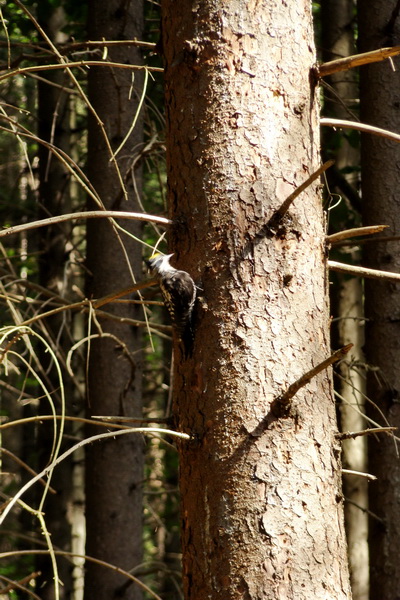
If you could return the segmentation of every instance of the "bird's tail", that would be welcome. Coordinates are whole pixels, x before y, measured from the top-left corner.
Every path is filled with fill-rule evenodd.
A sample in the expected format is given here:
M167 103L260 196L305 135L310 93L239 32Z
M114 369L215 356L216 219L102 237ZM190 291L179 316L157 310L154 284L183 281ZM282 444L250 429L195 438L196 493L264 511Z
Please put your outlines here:
M182 347L184 354L185 360L191 357L193 353L194 341L194 330L192 324L192 320L190 319L181 333L180 338Z

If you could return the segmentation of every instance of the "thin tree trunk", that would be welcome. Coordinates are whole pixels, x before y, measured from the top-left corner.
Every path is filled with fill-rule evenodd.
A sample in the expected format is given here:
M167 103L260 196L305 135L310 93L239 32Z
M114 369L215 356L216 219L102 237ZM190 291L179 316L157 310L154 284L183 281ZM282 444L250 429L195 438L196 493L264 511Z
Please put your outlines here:
M339 316L337 340L339 347L351 343L354 347L349 361L343 361L338 368L339 375L337 388L340 394L340 422L342 431L358 431L366 428L366 422L362 412L366 411L364 397L365 391L364 372L361 366L364 360L362 351L364 339L362 289L362 280L354 278L347 279L341 274L338 280L337 304ZM353 600L367 600L369 592L368 513L364 510L368 508L368 479L350 474L343 474L343 488L345 499L345 519ZM361 472L367 472L367 439L363 436L343 441L343 464L346 469Z
M361 508L368 508L368 479L345 474L343 480L345 503L345 521L347 537L353 600L367 600L369 580L368 549L368 515ZM360 216L352 199L357 193L359 172L356 167L360 162L359 149L342 132L324 127L323 150L325 158L335 158L335 167L327 172L330 192L341 197L344 210L332 211L330 215L330 224L332 232L348 228L350 223L359 224ZM335 330L338 347L353 343L350 359L355 364L363 362L363 287L360 278L349 279L346 275L335 274L332 287L334 315L338 317ZM355 54L355 17L353 0L326 0L321 5L321 40L323 61L328 61ZM335 383L340 396L340 426L343 431L356 431L365 428L365 420L362 414L364 405L365 378L359 367L342 360L338 368L339 376ZM359 93L357 72L353 70L334 74L326 80L330 87L324 89L324 115L344 119L353 118ZM365 437L343 441L343 462L346 469L367 472L367 441ZM355 260L359 263L360 253L351 248L348 256L339 255L343 261ZM353 190L353 195L346 195L346 189Z
M143 442L140 437L124 436L89 448L87 452L86 481L87 554L127 570L131 569L142 561L142 506ZM106 320L98 327L92 321L92 333L100 335L104 332L113 336L96 339L91 341L88 385L88 415L141 415L141 353L142 339L138 330L121 322ZM129 261L136 278L142 274L141 248L135 241L125 235L121 238L126 254L122 250L116 231L106 219L88 224L87 244L88 296L96 298L131 285L132 279L128 266ZM133 157L142 140L142 122L140 118L117 158L128 196L126 200L97 120L92 115L89 121L88 174L106 209L139 211L135 189L141 189L141 172L131 168ZM102 122L114 152L128 133L138 107L138 98L142 92L143 78L136 73L134 81L127 70L91 69L89 73L89 98ZM89 39L122 40L140 38L143 26L142 5L140 1L126 3L119 0L90 0L88 13ZM109 600L116 597L132 600L141 597L139 588L129 583L119 574L88 561L86 567L85 600ZM124 48L109 50L108 57L115 62L137 64L140 60L140 54L136 49ZM140 318L142 314L130 304L118 303L106 307L108 311L120 317ZM137 236L141 237L141 228L131 221L123 226ZM94 434L91 427L87 433Z
M369 438L369 470L378 477L378 481L370 485L370 511L381 519L370 518L370 557L371 599L382 598L393 600L400 596L400 575L397 558L400 551L400 465L397 446L393 439L387 437L377 439ZM398 284L369 280L365 284L366 343L365 348L367 362L371 369L368 379L368 396L378 409L371 408L370 416L380 423L400 427L400 406L398 400L400 386L399 357L400 326L398 317L400 296ZM400 181L398 165L400 161L400 146L391 141L362 133L362 179L363 219L365 225L380 223L390 225L390 236L400 235L400 210L398 192ZM364 66L360 71L361 95L361 121L397 132L400 128L399 105L398 101L400 89L398 77L390 61ZM359 44L361 52L400 43L400 24L398 18L392 21L394 4L375 0L359 1ZM400 252L398 241L365 245L365 266L392 271L400 271ZM399 58L393 58L393 64L399 66Z
M170 215L175 222L170 239L171 250L176 252L177 263L200 282L193 358L183 362L177 348L174 387L175 413L179 429L191 434L192 442L180 444L181 468L183 571L186 599L350 599L340 480L339 448L334 438L336 427L330 372L323 372L296 395L288 415L273 412L274 402L292 383L329 354L328 305L324 253L324 223L319 195L313 185L296 200L283 220L269 228L270 220L288 195L319 166L318 105L315 91L310 85L310 69L315 60L310 3L267 2L231 4L206 0L193 9L193 2L182 1L177 14L175 1L167 0L162 4L168 134L168 170Z

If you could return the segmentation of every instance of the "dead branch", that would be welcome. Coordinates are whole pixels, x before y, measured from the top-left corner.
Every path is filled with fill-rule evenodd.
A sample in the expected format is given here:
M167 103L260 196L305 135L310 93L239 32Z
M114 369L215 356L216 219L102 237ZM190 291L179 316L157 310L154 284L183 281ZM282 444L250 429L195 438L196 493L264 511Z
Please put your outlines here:
M30 467L30 466L8 449L1 447L0 450L0 454L5 454L13 460L20 466L34 476L38 474ZM46 487L47 483L44 479L38 479L39 483L45 487ZM49 491L53 494L57 493L55 489L49 486ZM54 421L54 418L51 414L51 417ZM40 420L40 417L37 418Z
M170 423L170 419L166 417L160 418L138 418L118 416L109 416L93 415L90 419L95 419L102 422L105 421L102 426L107 426L111 424L114 427L125 427L130 428L126 425L119 425L119 423L153 423L166 424ZM92 420L87 420L90 422Z
M328 265L329 269L338 272L346 273L361 277L369 278L374 279L381 279L389 281L400 281L400 274L396 273L363 267L350 265L345 264L330 260L328 260Z
M162 600L160 596L158 595L140 580L129 572L113 564L88 555L84 555L74 552L70 552L58 550L54 550L54 555L57 556L64 557L69 560L73 558L78 558L100 565L126 577L129 580L135 583L145 591L150 596L156 600ZM21 556L40 555L50 555L50 550L34 549L29 549L27 550L16 550L0 553L0 560L4 558L13 558Z
M383 236L385 237L371 238L365 238L356 240L342 241L335 244L337 246L362 245L370 243L385 243L395 241L400 241L400 236Z
M345 501L350 504L354 506L360 510L364 513L369 515L372 518L378 522L384 524L384 520L368 509L362 506L346 497L345 496Z
M67 52L82 49L89 49L116 47L118 48L126 46L141 47L149 49L153 49L156 47L156 43L139 40L135 39L136 40L89 40L81 42L74 42L55 44L59 51L64 54ZM14 48L19 47L26 49L41 50L47 50L47 42L36 41L34 45L32 42L19 42L14 40L10 40L10 46ZM0 40L0 48L9 46L6 41ZM26 58L35 59L39 58L36 53L31 55L27 55Z
M96 309L117 299L123 296L157 284L155 279L150 280L142 281L129 287L96 300L91 301L86 299L73 303L66 303L44 313L40 313L20 323L20 327L26 327L37 321L65 311L79 311L88 312L92 307ZM147 322L131 319L116 317L121 322L130 323L131 325L140 326L147 326ZM169 330L170 326L164 326L157 324L152 324L152 326L155 330L159 328ZM115 315L108 315L102 312L101 314L110 318L117 316Z
M393 140L400 143L400 135L387 130L370 125L354 121L350 121L338 119L326 118L320 118L320 126L327 126L339 128L349 129L353 129L358 130L365 133L369 133L373 134Z
M342 473L344 474L355 475L357 476L366 478L370 480L377 480L377 477L371 474L363 472L356 471L354 470L342 469Z
M330 356L315 367L300 377L297 381L290 385L286 392L285 392L273 402L281 413L287 411L290 405L291 400L295 394L313 378L333 364L343 358L350 350L354 346L351 343L337 350Z
M27 490L38 481L49 473L53 471L56 466L77 450L89 444L106 439L114 438L118 436L129 434L158 434L162 433L172 437L176 437L181 439L190 440L190 435L186 433L163 428L151 427L139 427L137 428L122 429L110 432L100 434L89 437L83 440L71 447L62 454L61 454L39 473L20 488L10 500L0 516L0 525L2 524L11 510Z
M93 66L98 67L105 67L123 69L127 69L132 71L145 70L153 72L163 72L163 68L159 67L152 67L144 65L134 65L104 61L79 60L81 61L64 62L57 64L57 63L45 65L40 65L18 68L6 72L2 75L0 75L0 82L11 77L19 75L25 75L29 73L59 69L84 68Z
M0 230L0 237L2 237L21 232L42 227L56 224L77 219L102 218L118 218L152 222L167 225L172 224L172 221L166 218L152 215L148 215L144 213L139 213L120 211L113 211L100 210L96 211L87 211L72 213L50 217L45 219L10 227Z
M375 226L369 226L349 229L333 234L327 236L326 239L327 243L334 245L338 242L349 238L373 234L382 232L386 228L390 226L386 225L377 225Z
M293 191L284 201L280 207L273 215L268 224L268 228L274 228L282 219L290 207L293 202L296 198L298 196L317 179L318 179L321 174L334 164L335 160L328 160L321 166L304 182Z
M25 586L25 584L31 584L31 580L35 579L41 575L41 571L37 571L31 573L27 576L17 581L13 580L9 578L4 575L0 575L0 577L4 582L10 584L0 589L0 595L2 596L14 590L19 590L26 593L33 598L37 600L41 598L30 589Z
M395 56L400 54L400 46L395 46L380 49L343 58L327 62L317 66L316 69L316 73L319 78L325 77L334 73L368 64L382 61L390 57Z
M397 430L397 427L378 427L374 428L371 428L354 432L341 432L336 435L337 439L341 440L350 439L354 439L358 437L368 435L381 433L385 433L389 434Z
M39 423L43 421L47 421L62 420L105 427L109 428L124 429L131 429L128 425L121 424L126 420L130 422L137 422L146 424L157 423L165 424L170 422L170 419L166 418L133 418L128 417L124 418L120 417L90 417L92 418L75 417L64 415L38 415L31 417L27 417L0 424L0 430L2 430L17 426L25 425L29 423ZM31 470L30 471L32 475L36 475L35 471ZM7 451L3 448L1 448L2 453ZM121 421L121 423L112 422L113 421Z

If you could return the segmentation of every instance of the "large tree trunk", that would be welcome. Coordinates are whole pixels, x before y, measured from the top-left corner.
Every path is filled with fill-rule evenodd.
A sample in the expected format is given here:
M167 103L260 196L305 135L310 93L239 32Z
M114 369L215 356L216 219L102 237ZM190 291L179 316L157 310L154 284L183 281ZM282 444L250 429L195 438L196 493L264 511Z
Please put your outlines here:
M125 436L103 443L94 445L87 451L86 478L87 554L129 570L141 562L142 522L143 440L139 437ZM107 335L91 341L88 386L88 415L141 415L141 336L138 330L117 320L101 321L101 330L93 324L92 333ZM114 165L111 161L99 123L92 115L89 122L88 174L106 209L139 211L135 188L141 189L141 171L132 169L133 152L137 150L142 138L142 123L140 118L117 159L128 195L125 200ZM128 257L136 277L141 277L141 247L126 235L121 238L128 256L123 253L121 244L112 225L105 219L89 223L87 240L88 294L96 298L133 284L127 261ZM133 84L130 70L101 68L89 71L89 97L102 122L114 152L128 133L138 106L138 98L142 92L143 78L136 73ZM125 3L120 0L91 0L89 4L89 40L131 40L141 36L143 22L141 1ZM132 600L140 597L140 589L133 585L125 586L126 580L116 572L89 562L86 567L85 600L109 600L116 597ZM112 61L129 64L140 63L140 53L132 47L110 49L108 56ZM139 318L141 314L132 305L116 303L106 308L109 312L119 317ZM137 223L125 221L122 226L140 238L141 230Z
M175 413L179 429L192 434L192 441L180 446L181 470L183 566L186 599L342 599L350 597L340 484L341 475L330 373L323 372L296 395L290 412L283 416L273 412L273 403L288 386L329 354L328 305L325 267L324 222L320 200L315 184L299 197L281 222L270 229L268 223L287 196L319 166L318 104L315 90L310 85L310 69L315 60L310 3L267 2L228 3L205 0L194 9L192 1L181 1L178 15L175 1L167 0L162 4L168 134L168 170L170 215L176 222L169 239L180 267L189 270L200 283L193 359L182 362L177 352L174 386Z
M371 598L397 599L400 595L400 574L397 557L400 551L400 521L399 517L400 495L400 466L397 445L392 438L369 439L369 470L378 477L378 481L370 485L370 556ZM370 416L376 421L400 427L400 406L398 399L400 386L399 355L400 324L399 319L399 285L391 282L370 280L365 282L366 341L365 349L367 362L372 368L368 378L368 397L377 405L378 410L371 409ZM362 138L362 179L363 219L365 225L383 223L390 226L389 236L398 236L400 232L400 210L398 194L400 179L398 166L400 159L400 146L393 141L364 134ZM399 106L399 83L397 74L389 61L361 67L360 73L361 93L361 118L363 122L398 132L400 127ZM393 4L382 1L367 0L359 2L359 45L362 52L400 43L400 24L398 18L391 23ZM365 258L367 266L390 271L400 272L400 250L397 240L366 245ZM395 57L394 62L399 68L399 61Z

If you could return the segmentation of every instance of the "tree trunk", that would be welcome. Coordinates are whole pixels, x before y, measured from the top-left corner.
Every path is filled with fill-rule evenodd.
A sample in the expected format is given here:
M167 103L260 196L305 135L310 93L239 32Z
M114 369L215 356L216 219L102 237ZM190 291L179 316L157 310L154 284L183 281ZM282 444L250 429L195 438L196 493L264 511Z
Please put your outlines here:
M400 595L400 574L396 557L400 551L400 527L399 514L400 492L400 465L397 446L393 439L386 437L377 439L369 438L369 470L378 477L378 481L370 485L370 554L371 598L397 599ZM367 280L365 284L366 342L365 348L367 364L372 368L368 378L367 394L378 410L371 409L370 416L380 423L400 427L400 406L398 400L400 385L399 360L399 340L400 332L399 313L400 285L390 282ZM362 179L363 219L365 225L380 223L390 225L389 236L398 236L400 232L400 210L398 192L400 181L398 166L400 159L400 145L389 140L362 134ZM398 97L399 91L398 77L389 61L361 67L360 73L361 95L361 121L397 132L400 126ZM391 23L393 6L383 1L368 0L359 2L359 44L361 52L400 43L400 24L398 18ZM400 252L398 242L391 241L365 245L365 259L367 267L400 272ZM393 58L394 64L399 68L399 58Z
M198 303L193 357L185 362L177 351L174 385L175 414L178 428L191 434L193 440L180 446L181 468L183 570L186 599L342 599L350 597L340 481L341 475L331 377L325 370L297 393L287 414L274 412L274 402L294 381L329 355L329 318L325 268L324 221L316 184L305 190L280 222L270 227L270 220L289 194L319 166L318 103L309 72L315 60L310 3L269 2L228 3L204 0L194 11L192 2L182 1L177 15L175 2L167 0L162 4L166 81L169 208L174 224L169 241L180 268L188 270L199 283L201 299Z
M363 414L365 387L365 377L359 366L364 362L363 349L364 339L363 320L363 281L359 278L350 278L342 274L335 274L331 285L333 315L337 317L334 338L339 347L353 342L353 347L348 361L342 361L338 368L339 376L335 383L340 396L340 427L342 431L355 431L365 429L365 420ZM323 153L326 158L335 158L334 168L328 170L327 175L330 193L340 195L342 201L337 209L330 212L330 226L333 232L359 225L361 217L358 211L359 199L354 203L359 181L359 148L349 141L342 131L323 128ZM368 550L368 514L359 507L368 508L368 479L345 473L343 480L345 519L353 600L367 600L369 579ZM355 21L353 0L325 0L321 5L321 40L323 61L328 61L356 54L354 31ZM324 115L340 119L352 119L356 108L356 100L359 96L357 71L353 69L331 75L326 81L330 86L324 89ZM346 469L367 472L367 440L363 436L343 441L343 462ZM339 254L338 260L360 264L360 253L352 247L331 251Z
M86 494L87 538L86 554L129 570L142 561L142 508L143 442L140 437L124 436L90 447L87 452ZM88 415L141 415L141 354L142 338L138 330L117 320L105 320L97 328L94 321L92 332L101 336L91 341L88 386ZM142 274L141 247L125 234L120 243L116 231L107 219L89 222L87 238L88 295L97 298L133 284L127 261L128 257L136 278ZM125 198L98 122L92 115L89 122L88 157L88 172L90 180L99 194L105 208L117 210L139 211L136 191L141 189L141 169L132 169L132 161L142 140L142 122L139 118L134 130L128 137L117 160L129 198ZM91 68L89 72L89 98L102 122L113 150L117 149L128 133L138 107L138 98L142 91L143 79L137 72L133 82L131 72L123 69ZM88 3L89 40L130 40L141 37L143 22L141 1L126 3L119 0L93 0ZM89 561L86 566L85 600L109 600L116 597L132 600L141 597L139 587L126 584L126 579L117 573ZM140 64L140 52L131 47L109 48L108 57L111 61L129 64ZM107 311L118 317L141 318L141 310L125 303L116 303L107 306ZM141 228L132 221L124 221L123 227L140 238ZM90 428L89 434L100 432ZM122 244L126 250L126 256L122 250ZM101 337L102 333L113 337Z

